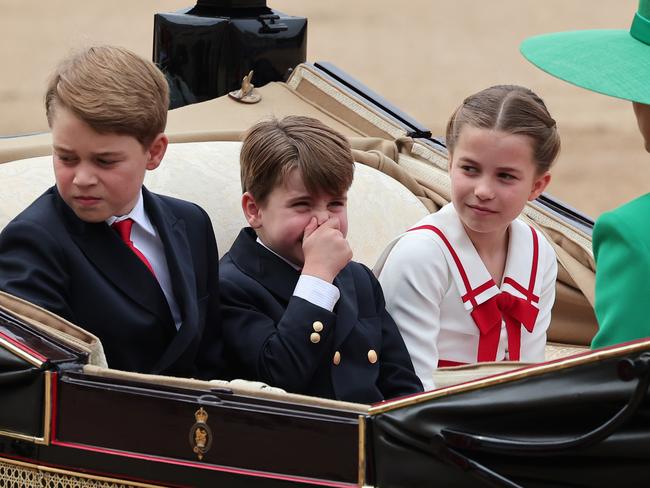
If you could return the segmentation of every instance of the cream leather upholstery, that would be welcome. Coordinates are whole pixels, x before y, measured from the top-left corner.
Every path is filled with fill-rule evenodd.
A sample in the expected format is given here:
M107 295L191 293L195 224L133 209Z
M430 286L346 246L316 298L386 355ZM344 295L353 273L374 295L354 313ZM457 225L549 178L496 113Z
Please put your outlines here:
M242 227L246 225L240 203L242 194L239 173L239 154L241 142L202 142L196 143L170 144L162 165L157 169L146 174L145 185L152 191L196 202L209 213L217 238L220 256L227 251ZM389 241L429 212L423 203L409 190L390 176L363 164L357 164L353 186L349 193L349 238L355 259L371 267ZM50 155L0 164L0 179L3 190L0 194L0 229L55 182ZM40 324L61 340L70 341L89 353L89 364L103 368L107 367L100 341L94 336L40 308L11 296L0 294L0 306L4 306L31 322Z
M246 223L240 206L241 194L239 171L239 154L241 143L228 141L172 143L159 169L147 173L145 184L151 191L196 202L208 212L212 221L221 256L227 251L240 230ZM355 157L366 164L357 163L353 185L348 195L349 237L355 260L365 264L371 268L389 241L429 213L425 203L432 205L443 204L445 199L429 201L434 193L420 191L423 180L400 174L409 188L371 165L393 174L397 164L374 151L355 151ZM50 155L0 164L0 178L3 190L0 194L0 229L55 182ZM55 316L43 318L44 311L35 306L31 311L26 303L17 305L14 297L5 297L0 304L31 320L35 320L54 330L55 335L71 336L86 343L90 355L89 364L105 368L106 364L99 341L94 336L80 337L75 327ZM480 377L494 372L489 365L484 367L473 365L469 373L439 370L439 386L461 382L469 374ZM499 370L519 367L518 363L498 364ZM579 351L574 349L562 352L562 357ZM413 159L400 157L400 163L405 164ZM416 178L420 173L411 171Z
M241 189L239 173L239 142L203 142L195 143L171 144L160 168L147 173L145 184L151 191L195 202L205 209L211 217L218 243L220 256L227 251L242 227L246 225L241 208ZM349 238L355 259L371 267L387 243L395 236L403 232L411 225L429 212L421 201L397 181L379 171L357 163L353 185L349 193ZM0 195L0 229L54 182L50 155L0 164L0 180L4 189Z

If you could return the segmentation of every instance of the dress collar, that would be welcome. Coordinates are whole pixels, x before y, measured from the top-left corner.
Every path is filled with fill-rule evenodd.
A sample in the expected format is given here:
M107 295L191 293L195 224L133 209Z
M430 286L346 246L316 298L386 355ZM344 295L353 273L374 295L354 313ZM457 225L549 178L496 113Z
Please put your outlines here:
M435 226L443 235L437 234L440 244L456 286L463 300L464 309L471 310L504 290L518 297L527 298L522 289L528 290L532 283L533 289L529 291L539 297L542 280L530 278L538 272L533 240L537 237L534 230L517 218L510 224L509 231L508 256L506 261L501 288L495 283L466 232L452 203L446 205L437 212L426 217L416 224L413 228L423 227L415 232L432 232L426 226Z

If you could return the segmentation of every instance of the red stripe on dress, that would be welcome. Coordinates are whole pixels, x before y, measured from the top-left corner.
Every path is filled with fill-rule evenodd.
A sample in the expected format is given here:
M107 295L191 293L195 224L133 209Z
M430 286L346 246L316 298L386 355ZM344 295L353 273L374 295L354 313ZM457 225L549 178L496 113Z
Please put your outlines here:
M529 292L527 296L530 302L531 300L530 296L534 296L533 293L534 288L536 279L538 263L539 255L539 250L538 237L535 231L531 225L530 228L533 238L533 257L530 278L528 293Z
M442 240L447 247L458 269L467 292L463 297L463 302L470 301L473 308L478 305L475 299L477 295L494 285L496 286L492 279L475 289L472 289L468 278L458 256L442 231L437 227L430 225L422 225L408 230L407 232L419 230L430 230L437 234Z
M448 360L444 360L440 359L439 361L438 359L438 368L445 367L449 367L460 366L469 364L470 363L452 361Z
M473 290L470 291L461 298L463 302L474 299L474 298L495 285L495 281L491 279L489 280Z
M531 293L521 285L513 279L509 277L503 279L504 284L508 284L514 288L527 298L528 302L539 302L539 298L536 294Z

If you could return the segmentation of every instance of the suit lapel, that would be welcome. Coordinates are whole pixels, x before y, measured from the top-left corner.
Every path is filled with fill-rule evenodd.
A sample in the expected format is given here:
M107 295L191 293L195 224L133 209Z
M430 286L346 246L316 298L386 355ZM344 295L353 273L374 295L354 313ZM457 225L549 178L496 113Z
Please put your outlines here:
M299 272L270 251L256 242L256 235L252 228L243 228L229 251L232 260L240 270L253 278L286 304L291 298L299 277Z
M334 311L336 315L335 348L338 349L358 322L358 315L359 311L357 297L357 292L354 285L353 275L350 267L346 266L335 279L333 283L339 290L340 297L335 307Z
M252 277L285 304L291 299L299 277L300 273L273 253L256 242L256 236L252 228L246 228L241 231L230 250L229 254L236 266L246 274ZM337 317L336 322L335 342L337 347L342 344L358 321L357 297L352 273L349 267L345 267L332 283L340 290L340 297L335 307L334 311Z
M143 187L143 196L145 208L150 219L157 229L165 250L165 255L175 298L179 307L182 322L178 333L174 335L173 339L154 370L163 371L176 362L179 356L183 354L193 342L198 344L200 336L199 312L198 308L195 271L189 242L184 221L176 217L172 209L158 196L151 193Z
M168 305L159 284L135 254L130 250L113 230L105 222L95 223L87 223L78 218L70 208L60 197L55 188L57 208L70 232L72 238L89 261L93 263L104 276L117 288L121 290L132 300L156 315L164 323L168 323L171 319Z

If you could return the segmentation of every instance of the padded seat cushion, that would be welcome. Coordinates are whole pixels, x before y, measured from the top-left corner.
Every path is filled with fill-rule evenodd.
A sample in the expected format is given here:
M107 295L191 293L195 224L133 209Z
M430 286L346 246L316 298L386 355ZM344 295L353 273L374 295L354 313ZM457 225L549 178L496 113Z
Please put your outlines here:
M145 184L151 191L195 202L205 209L211 217L221 256L227 251L242 227L246 225L240 203L241 197L239 154L241 142L201 142L193 143L171 144L160 167L147 173ZM423 203L406 188L394 179L366 165L356 164L354 183L349 193L349 238L354 254L354 259L372 267L386 244L395 236L403 232L412 224L429 213ZM0 229L23 209L54 183L51 155L0 164L0 180L5 190L0 194Z

